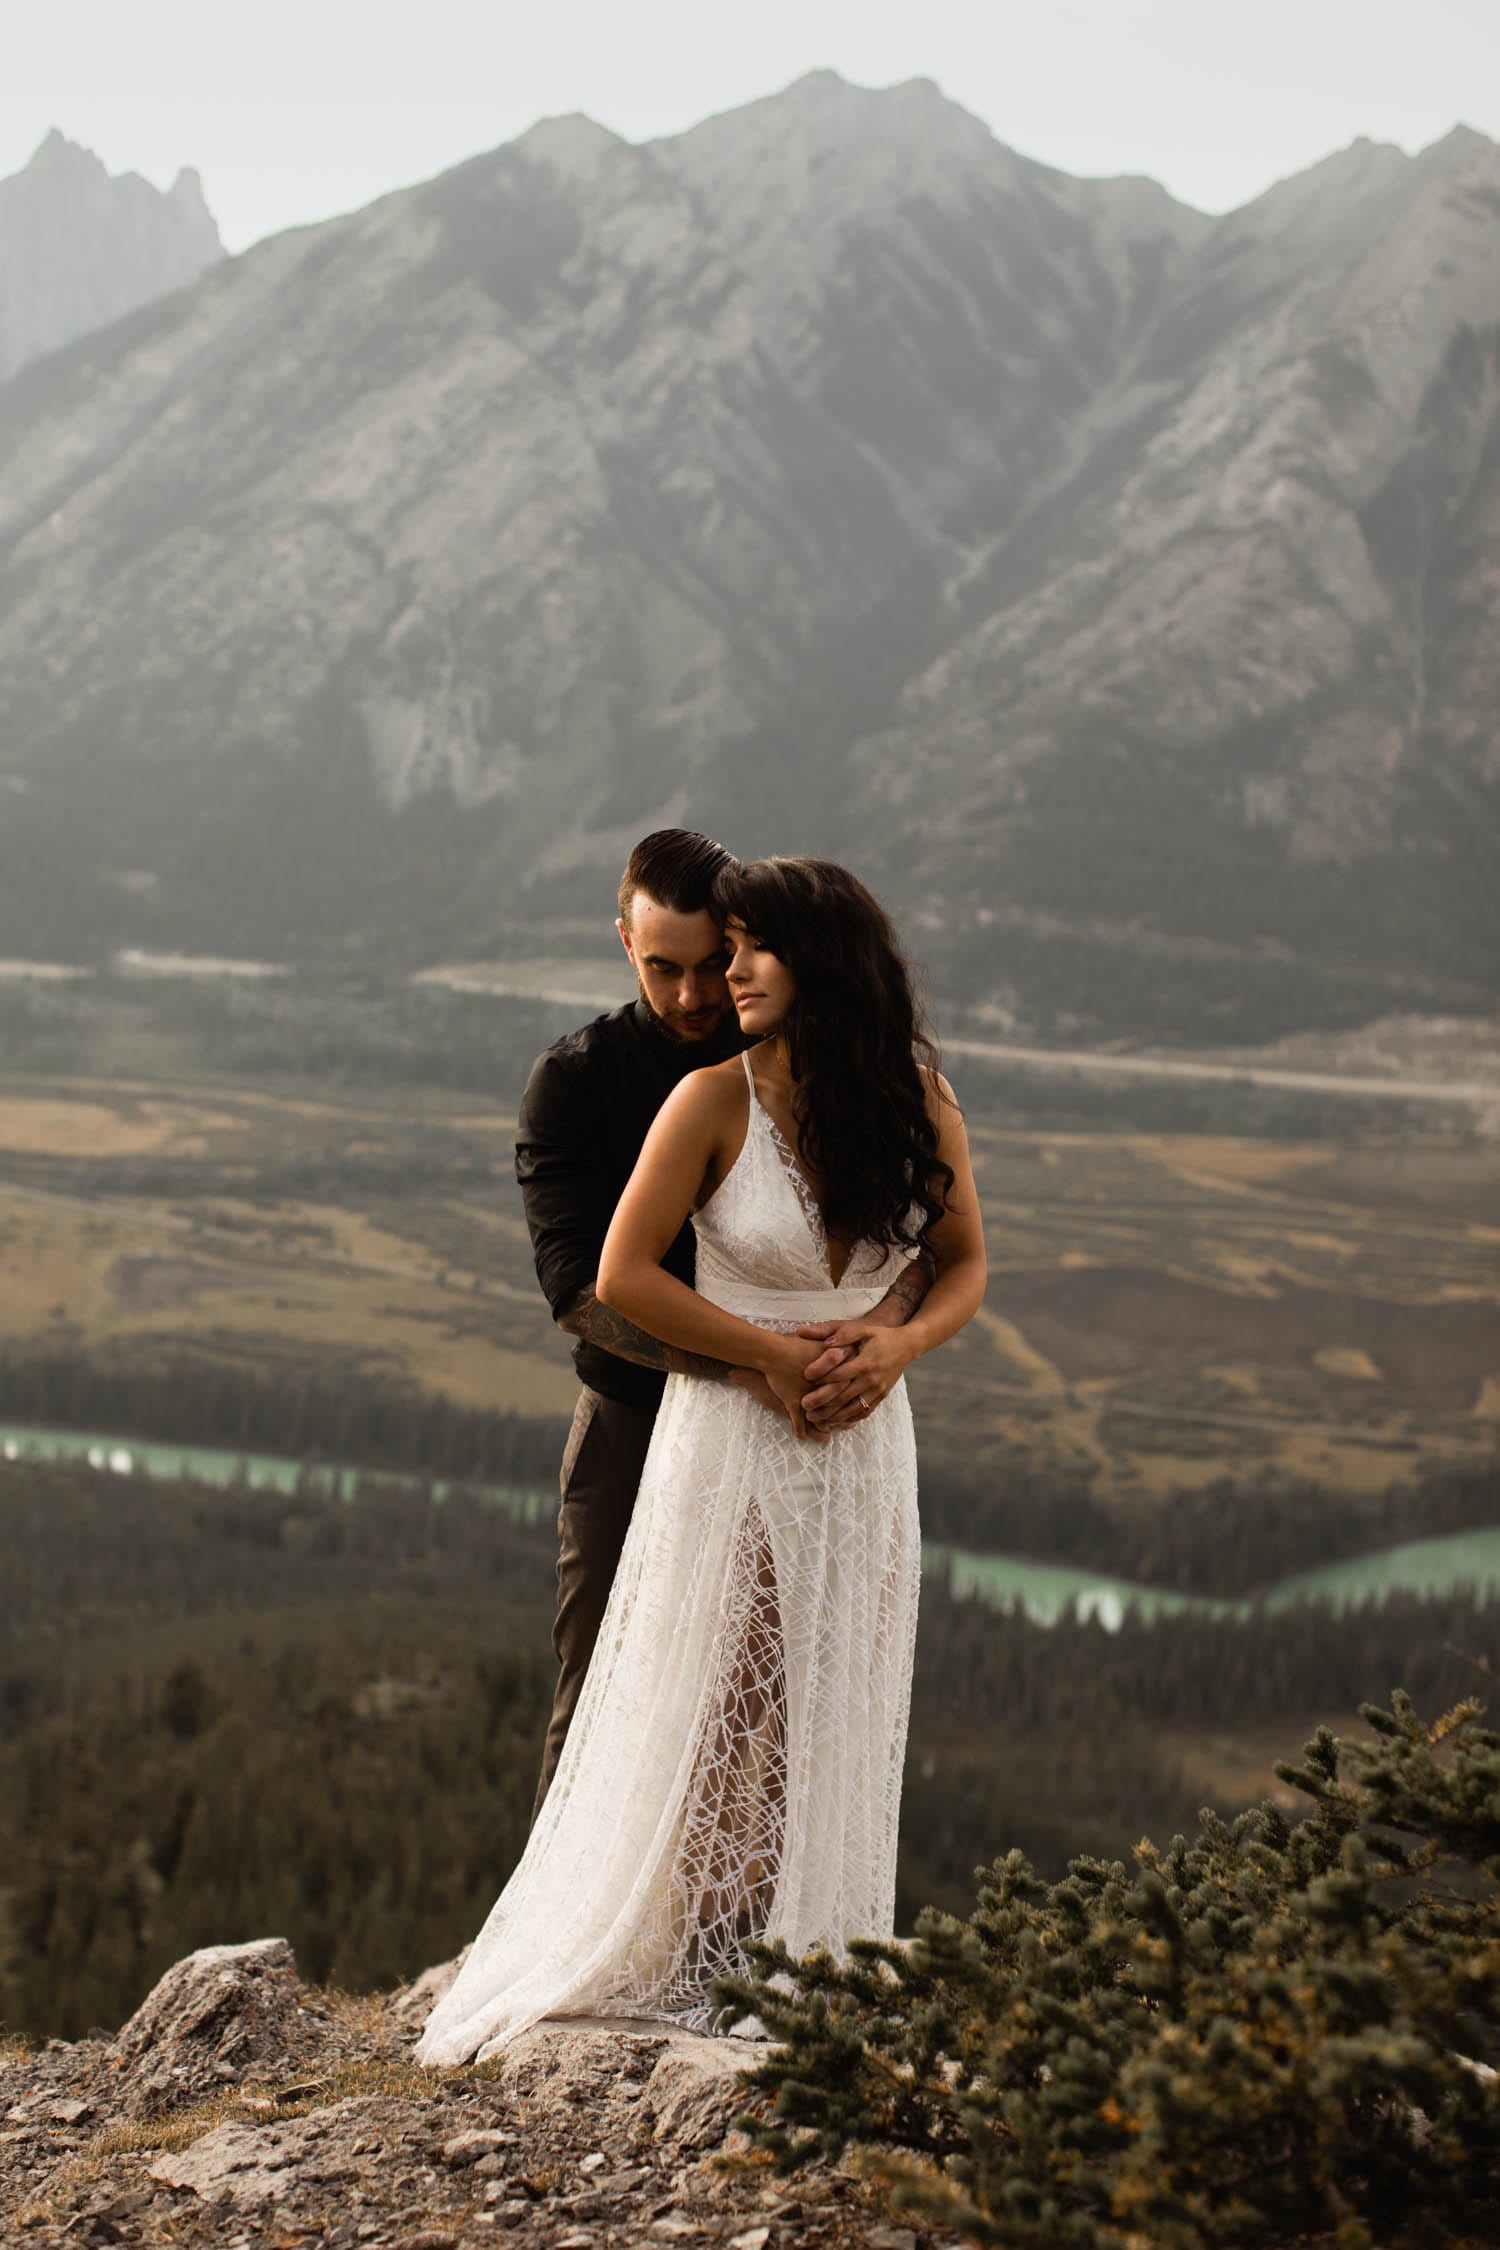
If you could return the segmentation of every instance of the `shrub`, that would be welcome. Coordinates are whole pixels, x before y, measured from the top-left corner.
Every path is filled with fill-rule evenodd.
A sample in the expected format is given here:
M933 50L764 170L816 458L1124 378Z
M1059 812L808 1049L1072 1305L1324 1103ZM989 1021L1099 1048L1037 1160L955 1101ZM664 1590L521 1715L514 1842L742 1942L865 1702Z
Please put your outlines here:
M1134 1847L1135 1865L1080 1857L1052 1887L1015 1851L980 1872L977 1906L965 1920L926 1909L911 1943L855 1942L847 1962L755 1944L748 1974L720 1983L723 2002L756 2013L780 2044L743 2082L775 2098L741 2124L781 2169L851 2149L902 2205L985 2243L1042 2250L1221 2250L1318 2236L1345 2250L1423 2250L1496 2240L1500 2086L1485 2062L1500 2053L1500 1744L1469 1701L1428 1728L1399 1691L1388 1708L1361 1706L1374 1743L1341 1741L1322 1728L1280 1776L1312 1801L1295 1827L1270 1799L1227 1823L1205 1811L1195 1837Z

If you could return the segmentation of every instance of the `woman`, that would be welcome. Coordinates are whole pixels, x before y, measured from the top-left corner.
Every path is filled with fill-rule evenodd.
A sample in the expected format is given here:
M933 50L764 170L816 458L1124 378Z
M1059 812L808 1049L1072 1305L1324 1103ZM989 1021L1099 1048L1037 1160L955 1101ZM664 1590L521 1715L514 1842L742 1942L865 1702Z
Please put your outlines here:
M783 1938L796 1954L892 1932L899 1793L909 1705L919 1569L915 1457L903 1369L973 1316L984 1289L984 1243L961 1117L918 1026L907 972L889 919L857 879L830 861L778 858L727 871L718 888L738 1020L760 1043L730 1062L691 1073L662 1107L617 1210L598 1271L597 1295L659 1338L763 1373L789 1414L775 1417L743 1389L670 1376L621 1561L561 1763L521 1860L414 2050L425 2064L489 2055L546 2014L658 2015L710 2027L712 1977L740 1966L743 1937ZM796 1328L852 1319L860 1380L858 1421L817 1444L801 1419L806 1367L819 1348ZM857 1325L924 1247L937 1278L905 1328ZM697 1289L666 1274L658 1262L690 1212L697 1236Z

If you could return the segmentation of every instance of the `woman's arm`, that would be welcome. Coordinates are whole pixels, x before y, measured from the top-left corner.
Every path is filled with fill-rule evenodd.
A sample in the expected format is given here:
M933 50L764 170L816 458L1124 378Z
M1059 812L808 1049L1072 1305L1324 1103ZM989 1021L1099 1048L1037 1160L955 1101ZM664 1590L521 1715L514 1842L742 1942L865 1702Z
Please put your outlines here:
M928 1110L938 1133L938 1157L952 1168L954 1176L948 1206L928 1231L927 1240L936 1261L937 1277L918 1310L898 1333L911 1346L913 1358L952 1337L982 1305L988 1275L982 1220L963 1118L950 1086L939 1072L926 1072Z
M888 1394L907 1367L917 1357L945 1341L966 1324L983 1302L987 1272L982 1222L962 1114L945 1079L926 1070L928 1110L937 1132L939 1157L954 1170L949 1206L927 1231L937 1276L922 1302L904 1326L890 1327L851 1321L840 1324L840 1339L856 1343L856 1355L840 1373L849 1379L849 1403L821 1419L824 1429L851 1425Z
M741 1072L722 1075L713 1068L690 1073L673 1092L654 1120L608 1230L600 1259L596 1288L598 1299L665 1343L761 1372L789 1407L806 1387L804 1370L820 1352L808 1340L774 1334L717 1307L663 1269L659 1262L693 1209L706 1182L723 1176L743 1141L747 1092ZM793 1419L802 1435L806 1430L798 1403Z

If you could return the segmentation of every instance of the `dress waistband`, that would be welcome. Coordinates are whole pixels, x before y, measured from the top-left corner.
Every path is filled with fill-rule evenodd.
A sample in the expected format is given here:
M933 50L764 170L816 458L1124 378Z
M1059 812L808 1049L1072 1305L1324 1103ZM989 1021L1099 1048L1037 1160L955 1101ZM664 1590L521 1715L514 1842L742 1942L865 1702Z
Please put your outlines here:
M775 1320L800 1324L824 1320L859 1318L873 1310L887 1292L883 1285L811 1290L764 1290L727 1282L703 1289L704 1296L725 1310L753 1321Z

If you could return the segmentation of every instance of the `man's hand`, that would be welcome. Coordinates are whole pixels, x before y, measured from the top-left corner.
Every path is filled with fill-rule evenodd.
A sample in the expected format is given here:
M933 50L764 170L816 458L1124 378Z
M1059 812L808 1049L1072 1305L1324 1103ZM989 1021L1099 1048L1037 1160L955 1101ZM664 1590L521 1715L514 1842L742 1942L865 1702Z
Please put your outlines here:
M745 1391L761 1405L791 1421L796 1435L816 1443L828 1443L829 1432L811 1426L805 1415L796 1411L778 1396L762 1373L757 1370L738 1368L732 1370L728 1378L729 1382Z

